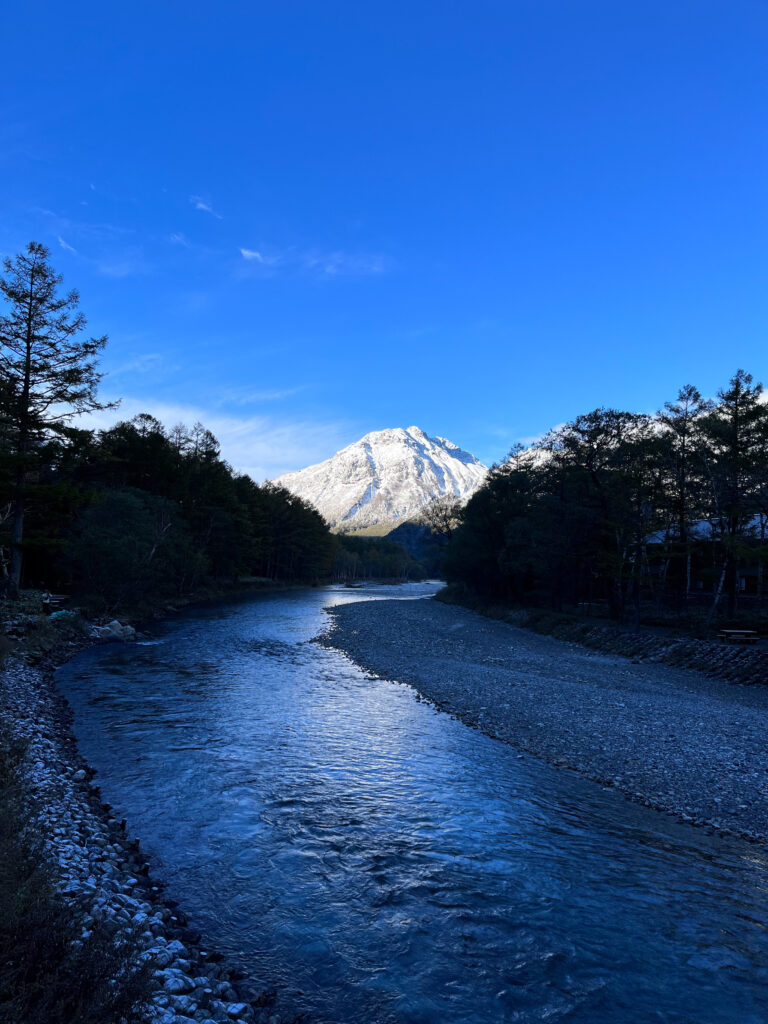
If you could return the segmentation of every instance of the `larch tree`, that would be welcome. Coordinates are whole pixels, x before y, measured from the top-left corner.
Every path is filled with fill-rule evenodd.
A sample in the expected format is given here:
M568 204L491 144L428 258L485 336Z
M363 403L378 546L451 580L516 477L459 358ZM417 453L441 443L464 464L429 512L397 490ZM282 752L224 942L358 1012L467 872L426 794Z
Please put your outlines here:
M97 370L97 358L108 338L83 338L86 319L79 310L79 296L75 290L60 295L61 277L55 273L49 261L50 254L45 246L32 241L23 253L4 261L4 276L0 278L0 294L7 306L0 319L0 372L2 379L0 416L10 464L12 509L10 565L4 587L11 596L17 596L22 574L25 503L29 475L34 468L37 450L52 436L66 434L68 422L77 414L112 407L110 403L98 402L97 389L103 375Z
M428 526L433 533L450 539L453 533L460 523L462 514L462 503L456 495L450 494L445 494L433 498L421 511L420 516L421 522Z

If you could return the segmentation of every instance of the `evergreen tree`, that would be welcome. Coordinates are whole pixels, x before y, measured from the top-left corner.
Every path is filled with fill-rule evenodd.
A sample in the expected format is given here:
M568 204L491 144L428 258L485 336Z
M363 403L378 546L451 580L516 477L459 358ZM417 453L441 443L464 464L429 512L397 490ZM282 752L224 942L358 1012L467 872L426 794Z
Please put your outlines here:
M721 594L727 594L729 619L736 611L741 564L750 606L761 603L768 534L768 405L762 401L762 386L740 369L712 403L689 384L655 418L609 409L597 409L549 433L533 452L512 451L506 463L493 468L482 488L473 495L446 550L446 578L485 598L564 608L603 608L619 622L640 622L643 602L652 615L665 615L667 607L690 616L706 602L711 608L708 623L714 617ZM710 530L693 528L706 522ZM714 603L705 595L714 589Z
M753 519L759 510L757 495L760 481L764 478L765 468L761 461L763 452L766 421L766 406L760 399L763 391L762 384L753 382L753 376L740 369L731 379L727 387L717 392L718 403L701 423L706 441L706 463L711 492L711 522L722 547L721 573L713 607L713 615L723 587L727 596L728 616L733 617L736 609L739 559Z
M31 241L25 252L4 261L5 277L0 278L0 292L9 309L0 319L0 369L4 383L1 391L3 435L12 464L12 488L13 510L10 566L6 589L14 596L18 591L22 572L24 521L27 481L40 447L52 434L61 433L75 414L107 407L97 401L97 389L102 375L97 372L97 356L106 343L106 337L85 339L80 337L87 321L78 309L79 299L76 290L62 295L57 292L62 279L49 264L49 251L42 245Z
M712 411L713 403L703 398L697 388L690 384L680 389L675 402L667 402L657 417L664 430L666 465L666 504L670 519L669 530L672 538L668 577L680 607L684 606L690 596L691 576L691 529L694 519L701 516L705 483L702 470L702 460L704 453L702 430L703 415Z

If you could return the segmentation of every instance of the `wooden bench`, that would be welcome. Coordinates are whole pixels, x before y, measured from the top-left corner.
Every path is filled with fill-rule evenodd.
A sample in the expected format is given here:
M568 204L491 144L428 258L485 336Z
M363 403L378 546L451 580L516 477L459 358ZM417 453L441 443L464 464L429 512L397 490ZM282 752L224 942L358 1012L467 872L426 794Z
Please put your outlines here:
M722 643L747 644L756 644L759 639L759 635L754 630L738 629L722 629L718 635Z

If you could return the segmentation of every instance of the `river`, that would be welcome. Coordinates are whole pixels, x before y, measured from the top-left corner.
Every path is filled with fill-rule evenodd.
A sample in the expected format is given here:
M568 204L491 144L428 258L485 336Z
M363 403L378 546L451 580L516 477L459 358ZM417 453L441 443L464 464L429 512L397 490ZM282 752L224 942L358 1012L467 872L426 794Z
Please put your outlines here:
M569 1021L575 1024L764 1024L768 1017L768 859L761 847L710 835L629 802L571 773L556 770L437 711L408 687L368 675L342 655L310 641L328 625L324 607L349 600L428 597L436 588L424 584L351 590L328 588L283 592L187 611L157 626L145 643L92 648L58 670L58 685L71 704L80 750L96 770L102 793L151 857L153 871L211 944L260 983L278 988L277 1012L287 1020L303 1011L314 1024L478 1024Z

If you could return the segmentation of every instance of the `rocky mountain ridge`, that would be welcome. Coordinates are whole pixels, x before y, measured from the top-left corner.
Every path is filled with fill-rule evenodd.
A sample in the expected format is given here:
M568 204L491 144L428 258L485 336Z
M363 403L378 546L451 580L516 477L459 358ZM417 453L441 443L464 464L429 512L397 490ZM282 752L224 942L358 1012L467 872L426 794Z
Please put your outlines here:
M488 470L478 459L445 438L431 437L417 426L371 432L322 463L283 475L274 481L313 505L336 532L369 532L382 534L414 517L435 497L449 495L465 502L482 485Z

